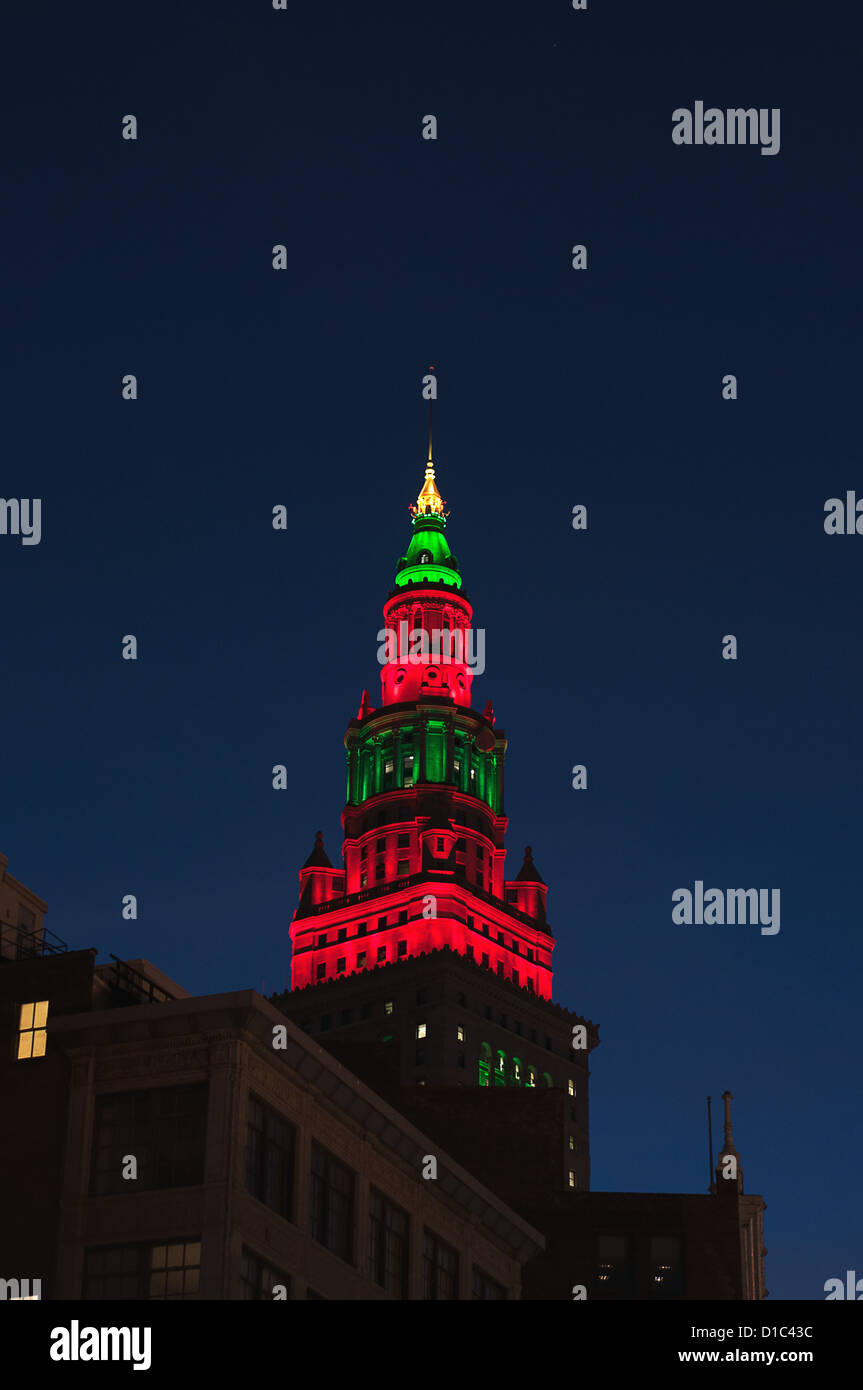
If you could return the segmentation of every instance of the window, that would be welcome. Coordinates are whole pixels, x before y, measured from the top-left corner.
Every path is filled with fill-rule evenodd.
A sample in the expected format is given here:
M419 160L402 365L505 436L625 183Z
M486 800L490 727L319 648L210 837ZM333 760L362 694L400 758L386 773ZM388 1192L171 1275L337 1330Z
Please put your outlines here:
M47 1033L46 1028L49 1000L22 1004L20 1008L17 1053L17 1060L38 1058L45 1055Z
M575 1139L573 1135L569 1135L569 1149L572 1153L576 1151L576 1143Z
M480 1052L478 1064L478 1086L487 1088L490 1084L490 1067L491 1051L489 1045L483 1041L480 1047Z
M503 945L504 943L504 932L497 932L497 943Z
M443 837L437 837L437 852L441 854L444 850L444 841Z
M569 1096L573 1097L576 1095L575 1082L571 1077L568 1081L568 1092Z
M366 1002L362 1004L361 1013L362 1020L373 1016L373 1009L374 1007L372 1002Z
M416 1035L417 1039L424 1039L427 1035L427 1027L426 1023L422 1022L417 1024L416 1031Z
M355 1178L353 1172L313 1140L311 1166L310 1216L311 1234L315 1240L348 1262L353 1260L354 1191Z
M518 940L513 937L512 944L512 948L513 952L517 954L520 952L520 948Z
M410 860L404 859L397 862L397 874L402 875L407 875L410 871Z
M365 968L367 956L367 951L360 951L357 955L357 969Z
M470 944L466 944L466 953L469 958L474 959L474 947Z
M316 978L319 980L324 979L326 975L326 963L319 963L316 967Z
M384 837L377 839L376 850L378 853L385 852L386 846L386 841Z
M416 1003L420 1005L428 1003L429 992L428 988L421 988L416 991Z
M208 1086L204 1082L191 1085L132 1091L96 1096L90 1190L93 1195L114 1194L196 1185L203 1182L204 1155ZM137 1179L133 1182L122 1177L125 1155L133 1155L137 1161Z
M474 1264L472 1272L472 1298L483 1300L506 1300L506 1291L504 1287L485 1273Z
M466 842L464 837L459 837L456 841L456 850L463 852L466 850ZM457 768L459 763L456 763Z
M385 962L387 955L387 949L385 946L377 947L377 962Z
M488 924L484 923L482 929L484 934L487 938L490 934L490 930Z
M514 984L519 985L519 972L516 970L512 970L512 980Z
M386 1001L384 1007L384 1011L386 1015L390 1015L393 1013L394 1009L393 1001Z
M272 1301L274 1285L283 1285L288 1299L291 1293L291 1281L289 1276L268 1263L248 1248L243 1247L242 1254L241 1274L242 1296L244 1300Z
M383 863L378 863L375 870L375 877L376 881L382 881L385 876L385 867Z
M602 1298L632 1298L635 1292L635 1274L633 1244L628 1236L610 1235L599 1235L597 1244L598 1284L597 1295Z
M536 1071L531 1067L527 1068L526 1086L530 1088L535 1088L537 1083Z
M382 1193L371 1187L368 1264L369 1278L397 1298L408 1298L409 1262L409 1220L407 1214L393 1203Z
M406 909L399 912L398 924L403 925L408 922L408 912Z
M482 965L488 968L489 964L489 957L488 953L482 953Z
M534 958L534 952L532 948L527 948L527 958L529 962L533 962Z
M462 1042L465 1040L465 1031L463 1025L457 1025L457 1041Z
M650 1280L648 1294L649 1299L681 1299L683 1295L683 1274L680 1238L663 1236L650 1238Z
M474 929L474 917L471 915L466 915L466 925L468 929Z
M383 916L378 918L378 929L381 930L387 928L387 917Z
M366 861L368 854L368 845L363 845L361 849L360 857L361 861Z
M407 952L407 941L399 941L398 946L397 953L398 957L402 957L406 956Z
M327 939L326 933L318 935L316 943L318 947L322 947L326 945Z
M341 1011L340 1018L340 1022L343 1026L352 1023L352 1010L346 1009Z
M367 873L362 873L360 880L360 885L361 889L367 888L368 884L368 877Z
M347 928L340 928L338 931L338 941L345 941L347 937Z
M149 1244L91 1248L85 1251L85 1265L82 1297L87 1300L141 1300L145 1299L182 1300L197 1298L200 1284L201 1244L199 1239L173 1243Z
M367 928L367 923L364 922L359 924L357 928L357 935L362 936L366 934Z
M568 1185L570 1189L574 1189L576 1186L576 1175L574 1170L569 1170L568 1179Z
M337 959L336 974L345 973L346 969L346 958L342 957Z
M397 838L397 847L402 848L409 847L410 841L410 836L406 833L400 833Z
M466 1056L464 1052L458 1052L458 1064L459 1068L466 1068Z
M417 1047L415 1051L415 1066L424 1066L426 1061L426 1053L424 1048Z
M296 1131L290 1123L256 1096L250 1092L247 1129L246 1166L246 1186L251 1195L287 1219L291 1219L293 1214L294 1163Z
M423 1267L424 1298L428 1300L455 1300L458 1296L458 1256L456 1251L428 1230L424 1230Z
M517 902L517 890L510 889L506 889L505 894L505 901L509 904L513 904Z
M504 963L501 961L497 961L497 973L500 977L504 975Z

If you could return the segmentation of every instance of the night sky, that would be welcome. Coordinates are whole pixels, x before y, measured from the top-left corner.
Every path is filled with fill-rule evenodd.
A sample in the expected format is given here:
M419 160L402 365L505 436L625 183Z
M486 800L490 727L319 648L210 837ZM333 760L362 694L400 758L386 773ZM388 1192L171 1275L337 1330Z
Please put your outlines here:
M860 186L858 45L845 7L758 0L723 3L531 3L345 4L151 0L143 6L45 4L14 7L4 32L4 441L0 495L43 499L41 544L2 534L1 845L11 872L50 903L46 925L75 948L147 958L193 993L285 987L298 872L319 829L339 863L346 727L366 686L378 704L377 632L423 476L427 414L421 376L436 365L435 466L451 515L447 532L486 641L486 673L474 683L474 707L491 700L508 738L509 875L529 842L547 884L556 948L554 998L601 1025L590 1085L594 1189L701 1192L709 1181L704 1097L712 1094L718 1147L722 1090L730 1089L746 1190L765 1195L770 1297L823 1300L825 1280L863 1269L861 1200L860 595L863 537L825 535L824 501L863 487L859 440ZM695 104L781 109L781 148L674 145L671 111ZM704 886L780 888L782 927L674 925L672 892ZM121 920L125 893L139 896L139 920ZM138 636L138 662L121 660L123 635ZM572 245L587 245L588 270L571 269ZM573 764L587 765L588 790L571 789ZM289 791L271 789L277 763L288 766ZM121 139L124 115L138 117L138 141ZM437 115L438 140L420 138L424 115ZM738 637L738 660L722 660L723 635ZM138 376L138 400L121 399L125 374ZM288 531L272 530L275 505L288 506ZM587 530L571 528L574 505L588 506ZM738 400L721 398L727 373L738 376ZM277 243L287 246L288 270L271 268Z

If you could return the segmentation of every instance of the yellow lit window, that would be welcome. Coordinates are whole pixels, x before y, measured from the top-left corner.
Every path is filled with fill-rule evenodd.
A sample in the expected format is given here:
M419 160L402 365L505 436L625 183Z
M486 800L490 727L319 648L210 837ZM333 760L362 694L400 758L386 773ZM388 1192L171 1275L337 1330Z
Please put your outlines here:
M462 1043L465 1039L464 1027L458 1024L457 1029L457 1040Z
M45 1056L46 1048L46 1024L49 1005L49 1001L40 1001L21 1005L20 1012L17 1058L21 1060Z
M569 1170L568 1179L569 1177L569 1186L572 1190L576 1185L576 1176L574 1170Z
M417 1039L422 1039L426 1037L427 1033L427 1025L424 1023L418 1023L416 1033Z
M568 1084L568 1092L569 1096L575 1096L576 1092L575 1087L575 1083L573 1079L569 1079Z
M392 1001L386 1001L385 1004L385 1014L393 1014L393 1005Z

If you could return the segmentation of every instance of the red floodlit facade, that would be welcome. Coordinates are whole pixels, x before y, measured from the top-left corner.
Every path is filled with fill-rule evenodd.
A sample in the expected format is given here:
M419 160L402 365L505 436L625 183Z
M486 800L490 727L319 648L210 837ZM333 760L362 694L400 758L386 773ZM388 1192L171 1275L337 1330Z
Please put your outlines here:
M461 591L462 575L446 541L446 516L429 457L424 485L413 512L413 533L407 554L399 561L395 588L385 603L379 656L382 666L380 707L373 707L366 692L346 732L347 797L343 815L343 869L332 866L320 836L300 873L300 901L292 923L292 989L297 990L446 947L541 999L551 999L553 937L546 919L546 887L527 850L519 874L506 879L504 791L505 733L497 727L490 700L480 714L471 704L472 679L482 668L483 636L472 629L473 609Z

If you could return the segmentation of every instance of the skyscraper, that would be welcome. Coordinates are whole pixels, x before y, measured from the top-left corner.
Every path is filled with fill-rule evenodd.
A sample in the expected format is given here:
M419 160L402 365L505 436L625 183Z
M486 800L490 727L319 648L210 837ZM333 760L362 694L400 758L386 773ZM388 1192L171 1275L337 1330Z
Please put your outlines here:
M320 833L300 873L300 899L292 924L292 990L277 1002L325 1045L350 1039L398 1044L401 1084L522 1088L560 1087L570 1100L560 1183L582 1190L589 1186L588 1055L598 1042L596 1025L552 1002L552 955L555 943L546 908L547 887L527 847L517 873L506 876L504 773L507 741L488 699L481 713L473 705L473 676L481 673L486 634L472 627L473 611L447 537L447 511L437 486L430 448L423 485L412 508L412 534L384 606L378 658L381 664L381 704L373 705L366 690L347 730L343 866L333 866Z

